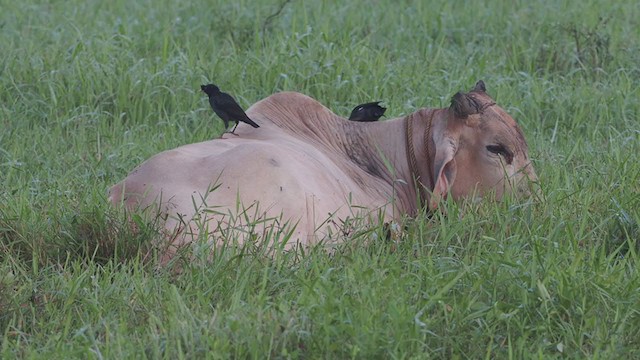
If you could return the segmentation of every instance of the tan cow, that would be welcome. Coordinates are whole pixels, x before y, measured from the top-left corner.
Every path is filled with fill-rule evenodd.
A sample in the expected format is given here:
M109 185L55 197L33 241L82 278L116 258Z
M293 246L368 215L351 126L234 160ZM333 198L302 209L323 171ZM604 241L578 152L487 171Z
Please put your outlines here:
M285 249L297 244L339 241L349 219L397 220L406 215L415 215L422 203L434 210L442 198L450 196L457 200L470 197L480 197L489 193L499 199L506 192L521 190L526 192L530 181L537 179L529 160L526 141L518 124L485 93L484 83L480 81L471 92L454 94L450 108L423 109L404 117L373 123L352 122L338 116L312 98L295 92L276 93L254 104L246 113L261 126L255 129L241 123L236 135L224 134L223 138L184 146L155 155L131 172L128 177L110 189L109 200L116 205L122 202L128 210L145 210L163 216L170 241L176 247L189 243L200 234L219 244L231 237L239 242L288 233Z

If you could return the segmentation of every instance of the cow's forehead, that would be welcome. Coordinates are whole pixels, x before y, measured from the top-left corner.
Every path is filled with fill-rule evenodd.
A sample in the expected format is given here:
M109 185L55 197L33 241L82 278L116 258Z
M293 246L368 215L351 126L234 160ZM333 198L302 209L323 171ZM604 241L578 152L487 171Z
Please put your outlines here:
M505 110L494 102L488 95L478 94L469 94L480 104L483 109L480 114L480 126L482 129L499 136L505 141L511 142L522 151L527 151L527 145L521 128L514 118L508 114Z

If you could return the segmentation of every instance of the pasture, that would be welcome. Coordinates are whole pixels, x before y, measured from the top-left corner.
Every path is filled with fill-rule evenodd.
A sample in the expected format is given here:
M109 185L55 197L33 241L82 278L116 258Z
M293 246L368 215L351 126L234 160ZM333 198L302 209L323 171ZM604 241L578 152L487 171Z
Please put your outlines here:
M553 1L497 1L492 3L439 1L182 1L0 1L0 358L639 358L640 352L640 8L635 0L561 3ZM160 151L217 137L223 130L222 120L214 116L199 85L213 81L245 107L277 91L297 91L309 95L346 118L355 104L383 99L389 119L426 107L445 107L458 90L469 90L478 79L484 79L489 94L522 125L541 186L540 197L479 204L446 204L446 213L422 214L412 221L398 242L368 240L384 232L382 224L357 231L331 254L319 248L267 257L260 241L240 248L224 247L213 252L203 244L192 247L191 260L160 268L148 246L156 231L155 224L133 217L140 231L131 232L122 213L108 207L105 190L146 159Z

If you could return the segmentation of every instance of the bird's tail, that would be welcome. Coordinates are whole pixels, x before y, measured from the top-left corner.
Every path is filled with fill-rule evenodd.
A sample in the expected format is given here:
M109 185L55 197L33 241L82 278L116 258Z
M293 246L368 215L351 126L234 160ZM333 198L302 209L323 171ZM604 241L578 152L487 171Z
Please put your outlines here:
M247 117L245 120L245 122L255 128L259 128L259 125L257 124L249 118Z

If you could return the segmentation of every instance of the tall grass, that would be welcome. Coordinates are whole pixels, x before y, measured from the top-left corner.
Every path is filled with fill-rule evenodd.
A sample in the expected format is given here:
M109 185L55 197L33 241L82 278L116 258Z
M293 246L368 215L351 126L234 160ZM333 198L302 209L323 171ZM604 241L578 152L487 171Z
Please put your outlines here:
M165 358L531 358L631 358L640 356L640 277L638 266L640 207L640 35L640 8L635 1L591 1L576 3L501 1L488 5L442 1L291 1L267 25L264 21L280 7L279 1L118 1L14 2L0 0L0 343L0 357ZM398 243L372 242L365 235L349 237L332 255L318 248L270 257L258 243L242 248L217 249L212 261L207 250L178 268L160 268L148 244L156 231L152 223L133 233L122 215L106 206L105 190L150 156L166 149L212 138L222 130L222 122L214 118L198 85L213 80L246 106L279 90L307 93L343 116L362 101L384 100L390 116L400 116L421 107L445 107L454 93L483 78L491 95L518 120L524 130L542 187L543 201L509 200L498 204L448 205L447 215L418 216Z

